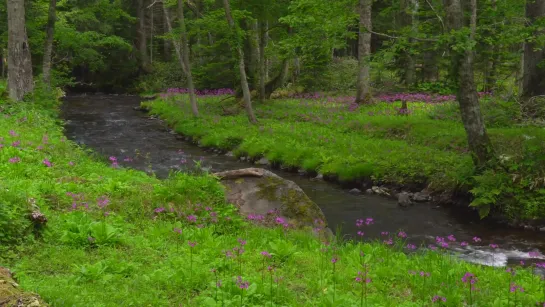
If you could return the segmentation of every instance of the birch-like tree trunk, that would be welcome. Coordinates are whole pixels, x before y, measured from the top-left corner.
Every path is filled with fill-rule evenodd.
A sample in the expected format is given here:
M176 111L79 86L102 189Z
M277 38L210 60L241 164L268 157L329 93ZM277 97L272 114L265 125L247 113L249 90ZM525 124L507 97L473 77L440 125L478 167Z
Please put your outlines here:
M370 76L369 57L371 53L371 37L372 25L371 18L372 0L359 0L359 20L358 65L358 74L356 98L355 102L359 104L371 102L370 83Z
M9 97L16 101L21 101L26 94L32 91L34 87L32 69L31 56L25 24L25 0L7 0L8 28L8 87Z
M473 65L474 57L474 51L470 49L464 50L459 50L451 48L452 60L452 69L457 81L457 97L460 107L462 119L467 135L469 147L471 151L474 164L479 169L486 167L487 163L493 159L494 155L493 149L487 133L484 121L481 112L474 77L474 69ZM462 29L464 25L464 14L460 0L445 0L445 6L447 14L447 29L456 31ZM470 24L471 33L469 39L474 40L477 22L476 15L476 0L470 0L470 7L471 11Z
M44 84L50 89L51 87L51 72L52 54L54 38L54 34L56 18L56 0L50 0L49 6L47 27L46 30L46 38L44 52L43 63L42 76Z
M230 7L229 0L223 0L226 18L229 26L233 35L234 41L232 43L237 52L237 59L239 63L240 76L240 80L243 93L243 97L249 121L253 124L257 124L257 120L253 112L250 92L245 69L244 56L244 52L240 43L233 17L232 18Z
M523 100L526 100L532 97L540 95L545 95L545 69L539 66L545 59L545 51L543 46L539 46L534 42L526 42L524 45L524 50L522 62L522 78L520 86L520 94ZM537 0L535 1L527 1L526 8L526 15L527 19L531 24L539 18L545 17L545 1L541 0ZM542 33L535 33L535 35L544 34Z

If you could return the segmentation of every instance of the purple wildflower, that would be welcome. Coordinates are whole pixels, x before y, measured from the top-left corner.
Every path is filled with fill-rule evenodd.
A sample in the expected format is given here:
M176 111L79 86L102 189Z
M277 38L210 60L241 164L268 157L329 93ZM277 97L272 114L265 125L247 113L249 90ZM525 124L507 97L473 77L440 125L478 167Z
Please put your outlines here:
M270 253L266 251L262 251L261 254L262 255L265 257L270 258L271 256L271 254Z
M163 207L159 207L155 209L154 210L155 213L160 213L165 211L165 208Z
M188 221L194 223L197 221L197 217L194 215L189 215L187 218Z

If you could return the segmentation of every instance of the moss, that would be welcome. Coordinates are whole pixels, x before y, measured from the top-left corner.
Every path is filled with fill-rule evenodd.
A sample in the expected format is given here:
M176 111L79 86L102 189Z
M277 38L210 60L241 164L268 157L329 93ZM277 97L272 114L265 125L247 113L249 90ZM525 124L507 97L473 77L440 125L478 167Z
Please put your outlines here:
M19 288L19 287L15 282L10 276L8 271L0 267L0 306L10 307L15 306L23 306L27 307L36 306L48 306L41 301L37 295L30 293L25 292Z
M259 189L258 193L258 197L266 199L270 201L276 201L280 200L277 195L278 188L286 183L281 178L273 177L269 177L265 178L264 182L259 183L258 185Z

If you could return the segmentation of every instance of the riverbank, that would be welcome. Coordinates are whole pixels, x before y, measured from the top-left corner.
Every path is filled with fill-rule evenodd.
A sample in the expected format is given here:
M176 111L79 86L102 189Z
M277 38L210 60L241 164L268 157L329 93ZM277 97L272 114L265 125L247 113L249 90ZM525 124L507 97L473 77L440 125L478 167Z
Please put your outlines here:
M311 233L278 226L266 229L239 215L234 208L224 203L223 191L216 179L206 175L175 173L163 182L142 172L119 167L121 158L94 157L65 138L51 108L57 103L49 101L11 105L1 102L0 134L3 145L0 154L1 198L4 204L0 211L1 243L0 266L9 266L21 288L38 293L46 302L54 306L148 306L172 306L176 305L211 306L218 304L237 306L305 306L358 305L362 301L370 305L393 306L420 306L434 303L438 306L459 306L465 303L506 305L508 301L527 306L543 300L544 283L528 269L518 268L514 277L503 269L468 264L442 253L440 246L465 246L474 242L459 242L453 237L438 239L437 244L427 249L407 244L403 231L385 234L382 242L366 242L364 233L376 225L370 217L360 217L361 242L334 241L329 246L322 243ZM40 213L48 220L43 227L36 218L31 212ZM122 159L142 159L137 154ZM507 288L511 281L514 292Z
M200 97L201 117L195 120L190 114L185 96L170 94L142 105L151 109L151 113L165 119L177 132L190 137L204 147L213 147L255 160L265 157L267 162L319 174L364 190L373 185L384 185L416 192L432 193L437 201L448 203L454 199L466 206L470 203L484 215L490 211L492 216L509 221L513 225L525 225L538 229L545 225L545 208L539 205L544 199L542 179L545 132L539 127L515 127L516 113L511 105L504 106L487 97L482 99L490 135L502 166L475 176L471 159L468 152L464 130L454 103L444 96L404 97L427 102L409 102L407 111L400 112L400 102L388 102L392 97L381 97L385 102L359 107L349 104L349 97L332 98L316 96L270 101L254 106L261 122L256 126L249 125L243 112L226 104L223 96L205 95Z

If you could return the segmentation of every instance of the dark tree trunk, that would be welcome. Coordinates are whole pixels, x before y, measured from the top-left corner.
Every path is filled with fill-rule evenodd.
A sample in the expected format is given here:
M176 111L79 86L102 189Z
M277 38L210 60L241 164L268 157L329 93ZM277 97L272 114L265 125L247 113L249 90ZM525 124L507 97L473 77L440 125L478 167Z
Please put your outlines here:
M285 58L282 62L282 66L280 71L278 75L274 78L265 84L265 96L268 100L269 99L273 92L277 89L283 86L286 82L288 78L289 74L289 59Z
M5 78L5 61L4 54L2 49L0 49L0 78Z
M437 58L436 51L432 50L425 50L423 53L423 61L422 76L422 80L425 82L436 82L438 79L438 63Z
M234 41L235 46L233 46L237 53L237 59L239 63L240 79L243 95L245 106L250 123L255 124L258 122L254 114L252 107L251 96L247 79L244 60L244 52L242 48L242 44L241 39L238 35L234 20L231 14L229 0L223 0L226 18L235 42Z
M266 62L267 60L265 54L265 49L267 45L268 31L267 27L267 23L263 21L260 21L259 26L259 99L263 101L266 97L265 88L267 75L266 70Z
M487 163L493 159L494 155L491 143L486 130L484 121L481 112L475 83L473 66L474 54L474 50L459 50L451 49L453 75L457 80L457 97L460 107L463 123L467 134L469 146L475 166L479 169L486 167ZM447 14L447 26L449 30L458 31L464 27L464 14L460 0L445 0L445 6ZM470 26L471 30L470 39L475 39L476 23L476 0L471 0L471 19Z
M43 76L42 74L44 84L49 88L51 88L51 72L52 52L53 46L55 25L56 19L56 0L50 0L49 6L47 27L46 30L46 37L44 53L43 62Z
M419 6L418 0L403 0L402 3L403 14L402 18L403 22L403 26L411 26L411 35L415 35L418 30L417 17ZM409 87L413 86L416 82L416 61L415 56L411 50L412 46L415 42L415 40L410 38L409 41L409 47L404 56L403 55L404 75L404 81L406 86Z
M189 91L190 101L191 106L192 110L194 116L198 117L199 115L196 96L195 91L192 75L190 57L190 51L189 44L186 27L184 13L184 0L178 0L178 9L179 21L181 29L182 58L183 63L186 68L186 74Z
M359 104L371 102L370 83L370 76L369 57L371 54L371 37L372 25L371 18L372 0L359 0L359 31L358 54L358 74L356 98L355 102Z
M24 0L7 0L8 26L8 79L9 97L16 101L21 101L25 95L33 90L33 81L31 56L25 24L25 13Z
M522 64L522 78L520 88L520 94L524 101L532 97L545 94L545 69L539 66L545 59L545 51L542 46L534 44L536 42L526 42L524 45L524 50ZM545 17L545 1L541 0L535 1L527 1L526 8L526 16L530 23L535 22L538 18ZM535 33L535 35L541 35L544 33Z
M138 0L137 7L138 29L138 48L140 59L140 66L142 71L148 74L151 70L150 60L148 55L147 42L147 35L145 23L146 19L145 8L145 0Z

